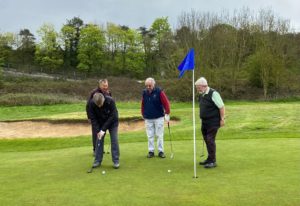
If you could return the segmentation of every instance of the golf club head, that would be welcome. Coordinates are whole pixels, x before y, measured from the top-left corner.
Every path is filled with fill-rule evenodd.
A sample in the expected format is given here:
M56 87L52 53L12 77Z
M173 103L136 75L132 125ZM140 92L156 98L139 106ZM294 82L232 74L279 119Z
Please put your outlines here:
M92 173L93 169L94 168L90 168L87 172L88 173Z
M172 153L171 152L170 158L173 159L174 158L174 154Z

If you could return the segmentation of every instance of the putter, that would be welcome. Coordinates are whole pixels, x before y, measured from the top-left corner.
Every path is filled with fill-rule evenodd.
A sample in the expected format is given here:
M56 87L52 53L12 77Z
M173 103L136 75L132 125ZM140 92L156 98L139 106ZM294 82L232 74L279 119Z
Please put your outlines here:
M172 144L172 140L171 135L169 121L168 123L168 127L169 137L170 141L168 142L170 142L171 154L170 158L173 159L174 157L173 149Z
M92 173L93 171L93 167L92 167L86 172L88 173Z

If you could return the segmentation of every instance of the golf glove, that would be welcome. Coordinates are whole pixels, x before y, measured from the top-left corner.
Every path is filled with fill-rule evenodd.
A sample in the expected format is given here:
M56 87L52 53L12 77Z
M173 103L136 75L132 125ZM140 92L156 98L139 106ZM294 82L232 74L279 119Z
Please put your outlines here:
M100 141L105 134L105 132L101 130L100 131L97 135L99 140L100 138Z
M165 121L168 122L170 121L170 115L169 114L165 114Z

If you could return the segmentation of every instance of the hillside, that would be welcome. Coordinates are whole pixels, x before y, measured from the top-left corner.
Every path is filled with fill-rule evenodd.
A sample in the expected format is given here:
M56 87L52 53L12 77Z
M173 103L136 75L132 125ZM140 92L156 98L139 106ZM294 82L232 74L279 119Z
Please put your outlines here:
M107 78L109 81L109 86L113 96L118 101L140 101L141 97L141 93L144 88L144 79L140 80L124 77L108 77L98 76L94 78L76 79L67 79L57 76L41 73L22 73L11 70L5 70L3 74L3 83L0 89L0 105L42 105L68 103L78 103L86 100L89 95L90 91L97 87L99 78ZM171 79L157 80L157 85L162 88L163 88L170 100L173 101L187 102L192 101L192 82L190 77L187 75L181 79ZM225 100L264 100L262 88L249 88L242 84L235 95L232 95L230 90L218 85L219 83L209 82L209 86L217 89ZM276 99L283 100L299 100L299 93L296 89L291 92L283 92L277 96L270 96L268 100L272 100Z

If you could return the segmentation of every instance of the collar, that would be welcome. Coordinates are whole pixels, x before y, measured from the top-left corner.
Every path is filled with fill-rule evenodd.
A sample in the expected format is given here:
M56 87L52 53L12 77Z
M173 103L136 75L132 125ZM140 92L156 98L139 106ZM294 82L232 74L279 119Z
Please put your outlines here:
M202 96L207 95L209 93L210 87L209 88L208 85L206 90L202 95Z

